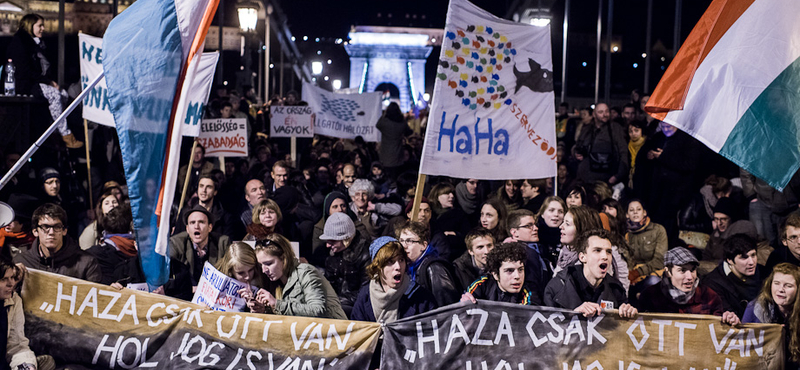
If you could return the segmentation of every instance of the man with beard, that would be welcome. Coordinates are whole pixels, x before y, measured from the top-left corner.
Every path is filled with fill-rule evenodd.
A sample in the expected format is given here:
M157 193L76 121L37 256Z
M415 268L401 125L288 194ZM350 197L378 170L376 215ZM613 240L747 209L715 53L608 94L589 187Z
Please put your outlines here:
M216 197L218 193L219 184L213 175L201 175L195 195L188 203L185 209L181 213L180 221L184 219L184 215L191 209L198 205L206 209L214 216L215 220L213 227L218 232L231 238L238 240L244 237L244 230L228 212L222 207L221 203L216 201ZM173 234L177 234L186 230L186 226L183 222L179 222L176 226Z

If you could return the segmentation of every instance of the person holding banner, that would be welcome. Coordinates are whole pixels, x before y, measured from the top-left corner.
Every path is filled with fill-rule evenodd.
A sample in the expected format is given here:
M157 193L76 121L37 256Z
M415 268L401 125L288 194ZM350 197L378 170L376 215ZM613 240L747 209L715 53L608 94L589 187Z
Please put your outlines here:
M461 298L461 302L468 302L477 303L477 299L489 300L527 305L541 305L542 301L536 290L530 289L526 281L526 263L528 259L525 244L518 242L512 242L502 244L490 251L487 256L486 267L487 274L479 278L471 284Z
M268 310L276 314L284 315L328 318L345 320L347 317L343 310L338 297L328 280L312 265L299 262L292 249L289 240L279 234L272 233L262 242L257 244L256 251L256 256L263 272L267 277L274 284L266 289L260 289L257 293L255 298L258 302L267 306Z
M797 298L797 288L800 281L800 267L789 263L782 263L776 266L764 283L759 296L748 304L742 319L743 323L769 323L780 324L785 327L785 352L787 369L797 369L800 361L800 338L797 334L800 329L800 302Z
M0 314L0 330L3 334L0 338L0 347L5 348L5 358L0 361L0 369L43 370L51 370L55 368L55 363L52 357L48 355L37 357L29 346L29 341L26 337L24 327L25 323L22 300L15 288L22 278L23 271L6 261L0 261L0 297L3 301L4 312Z
M234 242L230 246L222 259L217 264L215 268L224 274L232 278L247 284L249 286L254 286L260 288L268 288L267 280L259 266L255 251L251 246L246 243L240 242ZM246 288L242 288L236 293L247 300L246 310L255 313L266 313L266 306L257 300L250 289Z
M15 74L16 94L33 95L39 97L43 97L48 100L50 113L54 121L63 112L62 100L67 96L62 94L57 83L50 78L50 68L51 64L44 55L45 45L41 38L44 31L44 18L40 15L32 13L22 17L19 22L19 28L8 47L6 55L14 63L16 70ZM69 149L77 149L83 147L84 143L77 140L68 127L66 120L62 120L57 127L63 141Z
M690 251L683 247L676 247L666 252L664 259L666 269L660 283L646 288L636 300L638 309L642 312L665 313L698 314L721 316L722 322L731 325L738 325L741 321L734 312L727 311L723 313L723 306L721 298L710 288L699 285L699 279L697 275L697 268L700 263Z
M350 320L376 322L388 324L398 320L433 310L437 307L434 297L423 287L411 281L406 269L408 257L403 247L397 239L388 236L384 236L373 241L369 248L371 262L366 269L370 281L360 289L355 305L351 314ZM382 343L379 342L373 355L369 369L375 369L379 367Z
M613 257L613 249L610 231L598 228L587 231L580 235L574 247L580 261L580 265L571 265L557 273L555 277L549 282L545 290L544 299L545 305L552 307L570 309L580 313L587 317L603 314L603 310L618 309L620 317L627 318L634 318L638 313L637 309L629 304L625 288L619 280L609 273Z

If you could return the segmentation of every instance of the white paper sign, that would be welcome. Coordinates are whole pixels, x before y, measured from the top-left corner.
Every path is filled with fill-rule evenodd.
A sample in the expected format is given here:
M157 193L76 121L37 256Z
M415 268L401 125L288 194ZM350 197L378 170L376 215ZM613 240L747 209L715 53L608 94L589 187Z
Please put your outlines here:
M83 33L79 33L79 46L81 82L83 89L101 73L103 72L102 59L102 38L88 35ZM99 81L83 101L82 118L107 126L115 127L114 118L110 111L105 77Z
M245 283L232 278L219 271L209 263L205 261L201 278L199 282L192 300L192 303L203 305L217 311L242 311L246 304L246 300L239 295L238 291L243 288L250 288L254 295L258 288L250 286Z
M315 116L313 110L310 106L271 106L270 111L270 137L313 137L314 133L314 127L313 123Z
M303 83L303 98L313 109L315 114L314 129L315 134L348 139L353 139L357 136L362 136L366 142L378 142L380 138L376 125L381 115L381 92L358 94L336 94L308 83Z
M206 156L229 157L248 157L247 118L232 118L224 119L220 118L218 119L207 119L202 121L199 139L199 144L204 146Z
M556 144L550 27L538 27L497 18L465 0L451 0L448 13L420 169L423 174L494 180L552 177L556 175Z

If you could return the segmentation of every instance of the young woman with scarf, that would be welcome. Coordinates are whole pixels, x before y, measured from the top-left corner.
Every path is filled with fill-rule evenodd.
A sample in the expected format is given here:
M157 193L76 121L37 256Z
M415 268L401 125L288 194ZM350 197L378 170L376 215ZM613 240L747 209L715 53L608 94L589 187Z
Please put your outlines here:
M656 283L663 272L664 264L664 256L668 248L668 239L664 227L651 221L641 200L633 199L628 203L627 212L627 225L628 231L625 235L630 253L629 264L630 268L628 277L632 285L636 285L644 281L645 286ZM649 280L645 281L649 276L655 276Z

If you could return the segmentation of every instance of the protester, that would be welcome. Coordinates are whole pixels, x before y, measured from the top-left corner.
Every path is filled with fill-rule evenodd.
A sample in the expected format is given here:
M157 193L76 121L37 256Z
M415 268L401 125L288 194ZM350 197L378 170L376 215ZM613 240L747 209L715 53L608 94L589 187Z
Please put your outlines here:
M455 200L455 188L451 183L443 182L433 186L428 194L428 198L433 214L430 229L433 236L439 233L448 233L457 234L459 237L466 234L470 229L466 215L460 207L456 207Z
M376 127L381 133L381 142L379 148L380 161L383 165L388 177L394 179L399 173L399 169L403 163L402 155L400 149L403 143L404 136L410 135L412 132L405 120L398 104L393 102L389 104L383 115L377 123Z
M372 240L369 235L357 230L351 218L344 212L338 212L331 215L326 221L324 231L320 237L326 244L329 254L324 261L325 277L332 285L338 296L345 313L349 314L355 302L359 289L367 281L367 277L364 273L369 260L369 246Z
M567 197L565 198L565 202L568 208L584 205L586 201L587 193L584 187L580 185L575 185L567 191Z
M60 91L60 86L53 79L53 66L45 56L47 48L42 38L45 28L44 24L45 18L38 14L31 13L23 16L19 21L19 27L7 49L7 58L13 61L16 69L15 76L16 94L23 95L33 95L40 98L44 98L48 101L50 115L54 121L63 113L63 101L67 93ZM58 131L67 147L71 149L77 149L83 147L84 143L77 140L68 127L66 120L61 120L57 126Z
M541 305L542 301L536 290L529 287L526 280L526 264L527 256L524 245L520 243L514 242L510 243L504 243L493 249L488 254L486 268L488 274L479 278L471 284L461 298L461 302L468 302L477 303L477 299L487 300L528 305Z
M462 287L468 287L477 279L482 275L486 274L487 255L495 247L495 241L491 232L485 228L479 227L470 231L465 238L465 243L468 250L453 262L456 277Z
M724 258L724 245L727 239L738 234L743 234L755 239L759 238L754 224L748 220L739 220L735 218L738 213L735 209L734 202L728 198L720 198L717 202L713 210L713 218L712 222L713 232L702 254L702 260L707 261L718 262Z
M102 227L102 220L109 211L120 205L117 198L112 191L107 191L100 196L94 210L96 219L84 229L79 238L79 244L82 249L86 250L100 242L103 230Z
M212 233L214 220L212 214L202 206L197 206L188 211L183 220L187 231L172 236L169 240L170 264L170 280L165 286L165 294L185 300L191 300L201 276L204 263L208 262L213 265L223 258L230 244L230 240L227 236Z
M612 243L610 233L602 229L591 229L581 234L574 246L581 264L568 266L563 270L559 271L546 287L544 297L544 304L551 307L571 309L587 317L591 317L602 314L604 309L618 309L620 317L627 318L634 318L638 313L637 309L629 304L624 286L613 276L609 272L612 260Z
M797 298L797 288L800 283L800 267L787 263L781 263L776 266L772 272L765 280L762 288L757 298L749 302L742 318L743 323L781 324L784 328L784 344L786 361L785 368L790 369L796 369L800 360L800 338L797 334L800 329L800 302Z
M459 205L466 216L469 220L476 219L477 221L479 210L478 206L482 203L482 198L479 194L479 179L466 179L463 181L458 183L455 187L455 196L457 204Z
M398 215L402 212L402 208L399 204L391 202L381 202L373 199L374 195L374 187L370 181L365 179L356 179L349 188L349 195L353 201L350 205L350 209L364 226L368 233L370 238L375 238L382 235L384 229L390 218Z
M270 234L264 242L257 245L256 250L256 255L262 271L273 284L272 289L261 289L257 292L256 300L267 307L268 312L283 315L343 319L347 318L331 285L314 266L304 263L300 263L291 248L290 242L284 237L279 234Z
M519 243L526 246L527 259L525 261L525 280L530 289L534 289L539 297L543 296L544 289L549 281L553 274L552 270L545 256L550 254L546 247L539 244L538 230L536 223L535 215L530 211L524 208L510 212L508 219L508 224L510 237L511 241Z
M189 178L189 184L187 188L187 194L194 194L197 190L198 183L201 176L209 175L215 167L214 164L207 160L205 156L205 149L202 145L198 144L193 152L192 168L190 170L188 163L180 168L177 181L178 187L177 189L183 189L187 176L187 171Z
M261 269L254 250L250 245L242 242L234 242L229 247L224 256L216 263L215 268L224 274L230 277L246 284L246 287L239 290L237 294L247 300L247 306L242 310L256 313L266 313L266 306L255 299L253 292L249 287L255 287L261 289L268 288L268 282Z
M234 216L224 208L221 200L218 200L218 191L221 187L221 183L214 175L214 170L209 174L200 175L198 182L197 189L193 197L191 197L182 211L184 213L198 205L207 209L215 217L214 227L218 233L228 236L233 239L241 239L244 235L244 228ZM174 234L185 231L185 225L179 222L175 227Z
M67 236L67 215L64 209L54 204L46 203L35 210L32 217L33 233L36 237L30 248L14 257L13 262L20 263L28 268L36 269L99 283L102 278L102 273L95 259L90 255L81 249L73 239Z
M781 226L780 235L781 245L771 252L764 268L764 273L770 273L774 267L781 263L786 262L800 267L800 213L794 212L786 218Z
M496 190L492 197L502 202L508 212L518 209L523 205L523 199L520 190L523 180L506 180L502 186Z
M625 236L630 252L629 266L630 270L628 275L631 285L635 285L653 275L651 284L656 283L663 270L663 257L668 248L668 242L666 232L662 226L651 221L641 201L633 198L628 204L627 219L627 232Z
M448 261L439 257L439 252L433 243L429 244L430 232L424 224L412 221L408 221L396 230L399 241L405 250L409 262L408 274L412 282L417 283L433 294L438 306L444 306L458 301L462 288L459 284L452 266Z
M760 289L763 277L756 252L757 246L755 240L745 235L734 235L725 241L724 248L724 260L710 273L701 280L701 284L713 290L721 298L724 310L734 312L737 316L742 317L749 301L755 299Z
M699 286L699 280L697 274L698 260L690 251L683 247L677 247L670 250L665 254L664 261L666 270L659 284L653 285L643 290L636 301L639 312L665 313L698 314L721 316L722 322L731 325L736 325L740 323L740 319L734 312L724 311L721 299L713 290L703 286Z
M263 182L256 179L251 179L245 185L245 192L244 197L247 202L247 209L244 210L240 216L241 221L245 227L249 226L253 221L253 208L262 201L266 199L266 189Z
M547 248L548 252L545 257L553 269L556 265L561 246L561 231L560 227L563 222L565 213L567 208L565 202L559 197L555 196L551 196L546 198L536 215L539 240L539 244Z
M504 203L500 200L496 198L490 198L482 204L480 212L480 226L493 232L495 240L502 241L508 237L506 222L507 218L507 210Z
M103 231L102 236L97 244L87 249L87 252L95 258L102 272L102 278L100 282L107 285L124 280L127 276L119 276L120 266L129 263L129 260L138 258L138 251L135 242L132 227L132 216L130 206L125 203L121 206L111 209L101 221L101 227Z
M362 235L366 235L366 230L350 209L348 201L349 197L337 191L332 191L325 196L323 204L323 216L314 226L312 237L312 246L310 262L316 266L324 266L324 261L328 255L328 251L326 247L326 242L319 237L324 233L324 227L327 220L332 214L342 212L348 215L354 223Z
M522 207L534 213L538 212L547 197L547 179L524 179L520 186L520 192L523 202Z
M395 239L391 237L382 237L375 240L369 247L371 262L367 267L366 271L370 281L360 289L350 320L376 322L388 324L398 320L431 311L437 307L434 297L426 289L415 283L410 279L406 271L408 257L402 245ZM380 364L382 342L377 345L369 369L376 369Z
M247 226L247 234L243 240L246 241L262 241L269 235L273 233L280 232L280 223L283 217L281 210L277 203L271 199L266 199L261 201L254 207L252 212L253 216L251 224Z

